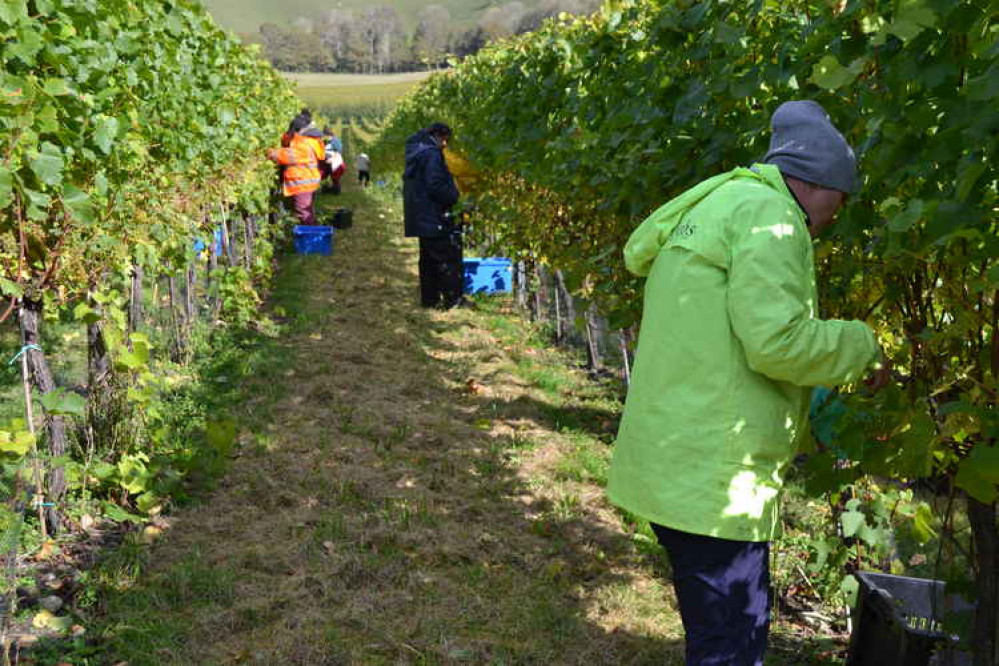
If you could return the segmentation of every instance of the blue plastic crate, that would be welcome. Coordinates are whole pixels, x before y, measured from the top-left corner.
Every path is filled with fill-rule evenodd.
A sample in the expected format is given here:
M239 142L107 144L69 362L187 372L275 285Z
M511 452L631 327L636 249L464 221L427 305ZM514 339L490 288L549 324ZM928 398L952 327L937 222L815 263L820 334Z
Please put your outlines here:
M470 257L464 259L464 294L476 294L509 293L512 289L512 265L510 259L499 257L490 257L482 258Z
M331 226L317 225L296 225L293 232L296 252L300 254L332 255L334 230Z
M221 255L222 251L222 231L221 227L215 230L214 235L214 251L215 255ZM206 244L204 240L205 239L197 238L193 240L193 248L196 253L199 253L206 250Z

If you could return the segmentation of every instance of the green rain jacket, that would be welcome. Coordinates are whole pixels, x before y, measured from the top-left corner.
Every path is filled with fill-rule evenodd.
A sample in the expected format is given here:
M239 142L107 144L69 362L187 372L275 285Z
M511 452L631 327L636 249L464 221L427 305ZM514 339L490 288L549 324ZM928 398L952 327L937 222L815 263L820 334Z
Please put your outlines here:
M608 493L611 502L645 519L685 532L743 541L768 541L774 536L783 473L806 434L809 388L858 380L880 352L872 331L863 321L819 320L812 245L804 214L775 166L758 164L712 177L662 206L634 231L624 250L628 270L646 277L643 317L634 371L609 474Z

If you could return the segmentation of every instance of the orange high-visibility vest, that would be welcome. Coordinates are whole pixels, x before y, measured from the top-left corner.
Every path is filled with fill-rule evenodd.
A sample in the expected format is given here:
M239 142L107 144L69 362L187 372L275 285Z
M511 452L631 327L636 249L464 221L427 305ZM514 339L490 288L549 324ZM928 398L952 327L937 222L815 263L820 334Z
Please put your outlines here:
M315 191L319 189L321 177L318 167L318 161L325 159L325 152L321 143L308 137L297 134L291 138L289 146L274 151L274 158L277 163L285 167L283 171L283 192L285 196L291 196L302 193Z

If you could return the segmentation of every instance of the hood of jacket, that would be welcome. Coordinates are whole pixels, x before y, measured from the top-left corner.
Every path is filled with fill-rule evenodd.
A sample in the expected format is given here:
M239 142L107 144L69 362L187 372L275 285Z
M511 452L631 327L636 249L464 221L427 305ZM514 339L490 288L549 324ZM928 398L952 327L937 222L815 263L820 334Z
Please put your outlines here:
M404 153L405 157L405 170L410 171L413 167L418 157L428 150L439 149L437 142L425 130L420 130L411 136L406 140Z
M755 164L751 168L740 167L705 180L663 205L642 222L629 238L624 249L625 264L630 272L641 277L648 276L655 260L661 249L667 242L671 234L689 210L726 183L737 178L751 178L765 183L777 191L790 195L779 169L773 165Z

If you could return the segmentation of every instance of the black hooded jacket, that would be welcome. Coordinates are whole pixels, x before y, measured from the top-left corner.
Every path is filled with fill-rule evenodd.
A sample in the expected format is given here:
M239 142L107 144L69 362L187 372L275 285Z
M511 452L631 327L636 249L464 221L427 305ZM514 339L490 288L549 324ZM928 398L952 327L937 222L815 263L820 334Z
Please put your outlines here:
M422 130L408 138L405 147L405 166L403 181L405 233L406 237L436 237L445 235L453 231L453 226L446 218L446 213L458 200L459 192L448 169L441 149L432 136Z

